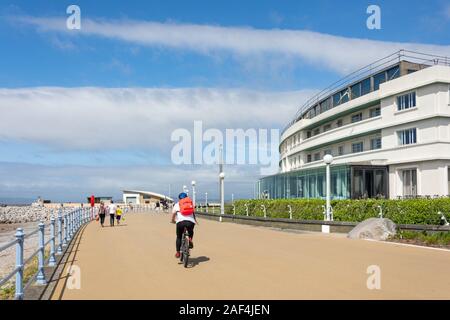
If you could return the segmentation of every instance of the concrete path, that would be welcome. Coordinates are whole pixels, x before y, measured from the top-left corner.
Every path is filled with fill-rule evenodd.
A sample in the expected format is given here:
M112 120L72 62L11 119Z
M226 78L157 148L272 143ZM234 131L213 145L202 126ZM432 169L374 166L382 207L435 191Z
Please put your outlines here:
M351 240L341 236L306 233L290 233L265 228L218 222L201 219L195 230L195 246L191 257L192 265L186 269L174 258L175 226L169 223L170 217L166 214L128 214L122 226L112 228L106 227L102 229L97 222L92 222L82 231L69 260L81 270L81 289L68 289L66 285L67 277L60 279L52 299L450 299L450 252L359 240ZM381 273L381 290L369 290L366 285L368 277L367 268L372 265L380 266Z

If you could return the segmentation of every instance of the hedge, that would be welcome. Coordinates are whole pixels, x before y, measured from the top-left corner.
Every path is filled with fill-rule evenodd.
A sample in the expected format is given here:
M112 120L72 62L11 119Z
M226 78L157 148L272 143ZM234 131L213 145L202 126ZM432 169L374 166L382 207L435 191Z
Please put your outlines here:
M399 224L426 224L439 225L441 221L438 212L442 212L450 222L450 198L437 198L435 199L416 199L398 200L376 199L352 200L332 200L331 204L333 211L334 220L338 221L359 222L369 218L379 216L379 210L378 206L381 206L383 213L383 217L388 218ZM292 206L293 219L306 220L323 220L323 207L325 204L325 200L317 199L275 199L273 200L237 200L234 202L236 215L246 215L246 211L245 204L248 204L249 216L264 216L262 205L266 207L267 216L275 218L289 218L288 204ZM225 209L227 214L233 214L233 206L227 205Z

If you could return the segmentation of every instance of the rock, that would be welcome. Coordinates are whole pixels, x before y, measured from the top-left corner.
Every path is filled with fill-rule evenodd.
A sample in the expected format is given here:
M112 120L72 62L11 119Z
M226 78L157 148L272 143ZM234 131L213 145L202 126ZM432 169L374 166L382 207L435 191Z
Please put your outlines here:
M354 239L364 239L385 240L392 236L396 234L396 225L392 220L384 218L370 218L360 223L353 229L348 233L347 237Z
M45 221L49 220L52 213L52 209L47 208L43 207L21 206L9 206L5 207L0 207L0 223L10 224L13 223L23 223L30 222Z

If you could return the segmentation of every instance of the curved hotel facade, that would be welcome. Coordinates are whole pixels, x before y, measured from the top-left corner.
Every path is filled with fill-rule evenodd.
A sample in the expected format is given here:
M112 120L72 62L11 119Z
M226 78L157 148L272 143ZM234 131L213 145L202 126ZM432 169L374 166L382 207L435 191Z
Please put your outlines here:
M312 98L300 109L295 118L282 133L279 149L280 153L279 173L259 180L255 189L259 198L325 198L325 165L322 159L325 154L333 155L334 160L331 166L331 194L334 199L361 198L404 198L420 196L448 196L450 192L450 58L402 51L380 60L346 77Z

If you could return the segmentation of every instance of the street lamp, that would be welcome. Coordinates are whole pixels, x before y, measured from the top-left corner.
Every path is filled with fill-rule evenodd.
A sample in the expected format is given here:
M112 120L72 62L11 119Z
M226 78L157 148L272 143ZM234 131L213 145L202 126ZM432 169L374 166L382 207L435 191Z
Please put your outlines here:
M195 187L196 183L194 180L191 182L192 188L192 195L193 205L195 209L196 201L196 194Z
M330 166L333 161L333 156L329 154L326 154L323 158L324 163L325 161L326 167L326 218L327 222L332 220L331 215L331 207L330 203L331 193L331 184L330 179L331 181L330 174Z
M208 197L207 199L208 194L209 193L205 192L205 201L206 213L208 213Z
M224 180L225 174L224 172L220 172L219 176L220 182L220 214L223 215L224 213ZM220 217L220 222L222 222L222 217Z

